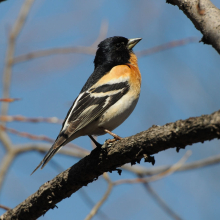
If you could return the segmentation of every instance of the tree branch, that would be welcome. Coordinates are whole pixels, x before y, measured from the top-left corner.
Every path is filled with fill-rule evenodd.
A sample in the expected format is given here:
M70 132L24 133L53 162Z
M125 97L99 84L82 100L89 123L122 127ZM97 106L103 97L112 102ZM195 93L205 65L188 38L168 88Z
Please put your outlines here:
M105 172L112 171L126 163L132 162L134 164L135 161L139 162L144 154L152 155L170 148L183 147L195 143L202 142L216 138L220 139L220 110L210 115L203 115L199 117L193 117L186 120L180 120L173 123L169 123L163 126L154 126L147 130L130 137L125 138L112 144L111 147L104 144L101 149L94 149L91 154L83 158L77 163L65 171L56 176L53 180L47 182L41 186L37 192L33 194L15 208L8 211L0 217L1 220L18 218L19 220L28 219L35 219L46 213L49 209L53 209L57 203L63 199L71 196L71 195L82 187L95 180Z
M172 5L177 5L193 23L198 30L203 34L201 41L205 43L205 44L209 44L213 46L220 55L220 10L213 5L210 1L211 0L167 0L167 3L174 4Z
M144 185L147 190L152 197L163 210L173 219L178 220L182 220L182 218L177 215L168 205L154 190L149 184L150 183L145 182L147 183L144 183Z

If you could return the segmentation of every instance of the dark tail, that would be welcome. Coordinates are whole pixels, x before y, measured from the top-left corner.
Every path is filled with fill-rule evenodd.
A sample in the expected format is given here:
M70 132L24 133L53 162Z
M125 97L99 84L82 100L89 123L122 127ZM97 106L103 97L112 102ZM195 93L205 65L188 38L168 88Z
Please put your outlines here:
M54 146L55 144L54 142L54 145L53 145L45 156L44 158L40 163L31 174L32 175L41 165L41 169L45 168L44 167L56 153L57 152L59 151L62 146L63 145L59 146Z

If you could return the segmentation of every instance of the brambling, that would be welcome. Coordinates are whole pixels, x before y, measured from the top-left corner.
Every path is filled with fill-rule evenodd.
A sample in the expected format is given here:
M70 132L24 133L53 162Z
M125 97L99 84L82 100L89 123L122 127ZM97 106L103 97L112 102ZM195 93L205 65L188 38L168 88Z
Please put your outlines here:
M132 49L141 39L141 38L128 39L123 37L115 36L106 39L99 44L94 61L95 70L94 71L83 87L80 93L69 110L63 124L58 136L51 148L32 174L41 166L41 170L57 152L65 145L69 142L81 136L88 135L96 145L98 147L102 146L91 135L103 135L107 133L111 134L114 138L113 141L122 139L119 136L111 132L113 130L126 120L128 116L132 113L138 101L140 92L141 82L141 75L138 67L137 58Z

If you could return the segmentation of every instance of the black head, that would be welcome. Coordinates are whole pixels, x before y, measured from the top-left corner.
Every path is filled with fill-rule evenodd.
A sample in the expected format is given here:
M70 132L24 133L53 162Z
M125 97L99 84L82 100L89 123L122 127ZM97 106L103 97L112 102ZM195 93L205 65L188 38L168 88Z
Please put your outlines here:
M106 64L107 63L111 63L115 65L118 65L128 63L130 58L130 53L132 52L132 48L142 39L140 38L128 39L124 37L116 36L115 37L111 37L106 39L99 44L98 47L98 51L97 49L95 60L94 59L95 68L100 65Z

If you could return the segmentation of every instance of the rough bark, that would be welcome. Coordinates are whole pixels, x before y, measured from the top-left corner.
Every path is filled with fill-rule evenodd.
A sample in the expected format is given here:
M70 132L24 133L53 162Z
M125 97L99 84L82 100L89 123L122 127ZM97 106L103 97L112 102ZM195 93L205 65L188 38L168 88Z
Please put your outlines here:
M177 5L193 23L198 30L203 34L201 41L205 43L205 44L209 44L213 46L220 55L220 10L213 5L210 1L211 0L167 0L167 3L174 4L172 5Z
M112 171L126 163L133 163L136 161L140 161L144 154L152 155L170 148L180 147L181 148L194 143L202 142L216 138L220 139L220 110L210 115L202 115L204 116L190 118L186 120L181 120L161 126L154 126L147 130L130 137L125 138L109 146L103 145L101 149L94 149L91 154L82 159L77 163L51 180L42 185L37 192L33 194L15 208L8 211L0 217L1 220L5 219L10 220L16 219L23 220L27 220L36 219L47 212L49 209L53 209L62 199L69 197L78 190L89 183L94 181L105 172Z

